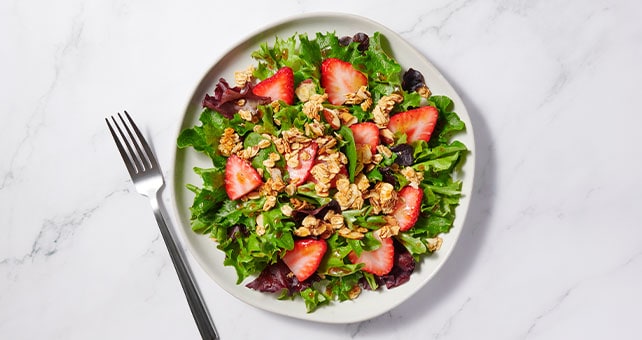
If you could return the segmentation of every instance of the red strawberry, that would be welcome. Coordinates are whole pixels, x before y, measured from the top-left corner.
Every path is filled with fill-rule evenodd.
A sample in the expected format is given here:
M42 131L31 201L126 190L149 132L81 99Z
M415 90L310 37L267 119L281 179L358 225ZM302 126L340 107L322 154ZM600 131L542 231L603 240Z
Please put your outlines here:
M401 231L406 231L413 227L417 220L419 215L421 203L423 198L423 192L421 189L417 189L410 186L405 186L398 194L398 199L392 215L397 221Z
M256 170L251 165L249 162L235 155L231 155L227 160L225 174L225 189L229 198L232 200L236 200L260 186L263 182L261 177Z
M294 167L287 166L287 170L290 176L290 180L296 183L297 186L305 182L308 178L310 174L311 169L315 163L315 159L318 148L318 144L313 142L306 147L300 150L298 154L298 165Z
M365 263L361 270L380 276L387 274L390 272L394 264L394 246L392 238L381 239L378 233L374 231L373 235L382 243L380 247L372 251L362 251L359 257L354 251L348 253L348 257L351 262L355 264L360 263Z
M294 274L300 283L305 280L315 273L327 249L327 244L325 240L321 239L316 239L308 238L306 239L300 239L295 241L293 249L286 252L282 259L283 261Z
M436 124L438 116L438 110L434 107L428 106L418 108L396 114L391 117L388 127L393 133L405 133L407 136L407 142L410 143L419 140L429 141Z
M294 102L294 77L292 69L288 67L283 67L277 71L274 75L258 83L252 90L253 93L259 96L268 97L272 100L282 100L291 106Z
M379 129L375 123L369 122L364 122L351 125L350 128L354 136L355 144L360 145L369 145L373 155L376 151L376 148L379 143Z
M367 86L368 83L367 78L364 74L354 68L351 63L334 58L328 58L321 63L321 85L325 90L328 95L329 102L334 105L340 105L345 102L347 94L356 92L362 86Z

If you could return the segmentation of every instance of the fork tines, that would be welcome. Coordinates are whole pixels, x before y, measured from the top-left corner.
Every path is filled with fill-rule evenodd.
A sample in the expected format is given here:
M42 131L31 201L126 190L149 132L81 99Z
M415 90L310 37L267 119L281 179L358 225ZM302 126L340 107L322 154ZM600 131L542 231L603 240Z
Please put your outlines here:
M112 124L108 118L105 119L122 157L131 176L147 171L158 166L156 161L150 148L140 131L128 113L124 111L127 121L118 113L118 117L121 123L119 124L115 117L111 116ZM123 131L123 127L126 132ZM114 130L118 130L118 133Z

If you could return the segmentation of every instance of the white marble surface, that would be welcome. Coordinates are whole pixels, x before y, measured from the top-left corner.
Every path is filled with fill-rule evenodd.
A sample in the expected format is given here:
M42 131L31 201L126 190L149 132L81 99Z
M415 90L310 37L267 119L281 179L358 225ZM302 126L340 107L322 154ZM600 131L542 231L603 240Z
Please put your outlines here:
M242 1L217 4L212 1L5 1L0 2L0 239L0 339L196 339L198 335L146 199L136 194L104 123L104 117L127 108L152 142L166 173L171 172L171 155L178 123L185 104L202 74L235 42L267 24L296 14L320 11L341 11L369 17L396 31L428 57L452 82L467 104L476 132L477 179L471 208L460 242L442 271L412 299L376 319L357 324L329 325L305 322L274 315L243 304L217 286L190 260L223 339L607 339L639 339L642 335L639 312L642 301L642 153L639 146L642 115L636 104L642 79L642 3L635 1L443 1L390 2L386 1Z

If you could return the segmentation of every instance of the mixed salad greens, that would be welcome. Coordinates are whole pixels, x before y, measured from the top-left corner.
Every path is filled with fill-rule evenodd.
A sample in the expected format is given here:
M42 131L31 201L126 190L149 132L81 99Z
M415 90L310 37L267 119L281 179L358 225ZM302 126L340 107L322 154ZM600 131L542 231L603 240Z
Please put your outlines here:
M432 95L421 72L413 69L405 70L382 49L381 33L358 33L351 37L338 37L335 33L317 33L312 39L303 33L283 39L277 37L271 46L264 42L252 55L257 64L235 73L235 87L221 78L212 95L205 96L199 125L183 130L177 140L178 148L191 147L211 158L211 167L193 169L203 179L200 185L186 184L195 195L191 211L191 225L194 232L209 235L225 255L224 265L235 267L239 284L251 278L248 288L277 294L280 299L302 297L309 313L324 304L357 298L363 289L372 290L395 287L408 281L420 259L438 250L442 241L439 235L451 230L461 195L461 183L453 176L467 153L466 146L453 138L466 127L453 110L453 102L448 97Z

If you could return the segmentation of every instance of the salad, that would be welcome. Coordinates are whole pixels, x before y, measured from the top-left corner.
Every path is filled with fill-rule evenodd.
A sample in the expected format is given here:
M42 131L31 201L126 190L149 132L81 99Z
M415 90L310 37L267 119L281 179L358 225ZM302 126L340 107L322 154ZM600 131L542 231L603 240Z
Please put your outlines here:
M191 148L211 158L211 167L193 169L202 179L201 185L186 184L195 196L190 210L192 231L210 236L225 255L224 264L235 268L238 284L244 283L250 289L274 294L280 299L303 298L308 312L333 302L357 299L363 290L391 289L407 282L422 258L439 250L442 240L439 235L451 230L461 195L461 182L455 177L468 152L466 146L454 137L466 128L453 109L453 102L447 97L432 94L421 72L412 68L405 70L382 49L380 32L340 37L333 33L317 33L312 40L304 33L285 38L276 37L272 45L264 43L250 55L257 63L235 73L233 86L222 77L211 95L205 95L199 125L183 130L176 141L179 148Z

